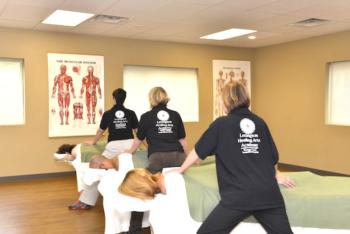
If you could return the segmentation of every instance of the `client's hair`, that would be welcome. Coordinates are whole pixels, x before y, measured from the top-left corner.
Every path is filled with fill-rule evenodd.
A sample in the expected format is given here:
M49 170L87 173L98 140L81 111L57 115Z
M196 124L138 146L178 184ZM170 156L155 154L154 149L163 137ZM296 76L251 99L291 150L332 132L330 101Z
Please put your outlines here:
M72 152L73 148L77 145L64 144L62 145L58 148L58 149L56 153L59 154L65 154L67 153L72 154Z
M101 155L93 155L91 158L89 165L90 168L99 168L101 164L105 159L106 161L106 157L105 157Z
M129 196L137 198L144 200L149 200L154 198L155 194L159 192L159 187L157 181L161 174L161 173L152 174L146 169L141 168L137 168L132 170L127 173L121 185L119 186L118 191L123 194Z

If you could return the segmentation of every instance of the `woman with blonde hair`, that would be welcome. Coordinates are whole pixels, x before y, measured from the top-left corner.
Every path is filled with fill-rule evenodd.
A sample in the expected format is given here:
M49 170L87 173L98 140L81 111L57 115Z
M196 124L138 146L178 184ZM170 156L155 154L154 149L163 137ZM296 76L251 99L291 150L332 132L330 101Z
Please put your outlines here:
M224 87L222 91L223 104L228 116L221 117L215 120L203 134L183 164L177 171L182 173L199 159L204 159L210 155L215 155L218 182L221 199L219 203L202 224L197 233L204 234L227 234L248 216L253 215L268 233L288 234L292 233L286 212L284 202L278 184L276 166L278 162L279 155L268 127L264 120L249 110L250 99L244 84L239 81L230 81Z
M161 172L163 168L180 166L184 161L188 152L187 143L185 139L186 135L183 122L179 113L173 110L168 109L167 105L170 99L165 90L161 87L153 87L149 93L149 101L151 110L143 114L140 120L136 138L135 137L131 148L125 152L132 153L141 145L142 141L146 139L148 146L148 155L149 163L148 170L153 173ZM141 233L141 225L143 214L142 212L132 212L129 233L132 234Z
M185 182L182 175L177 173L160 173L152 174L146 169L135 169L128 172L125 177L118 190L122 194L143 200L145 205L149 210L149 221L152 227L153 234L194 234L200 225L200 223L193 220L190 215L186 194ZM152 202L146 202L150 200Z
M161 87L153 87L149 93L149 99L151 110L143 114L141 117L137 133L137 137L134 141L132 147L126 152L132 153L136 150L144 139L146 139L148 146L149 167L147 168L153 173L160 172L163 168L180 166L184 161L187 154L187 144L185 139L186 135L184 126L180 114L173 110L168 109L167 105L170 100L165 90Z

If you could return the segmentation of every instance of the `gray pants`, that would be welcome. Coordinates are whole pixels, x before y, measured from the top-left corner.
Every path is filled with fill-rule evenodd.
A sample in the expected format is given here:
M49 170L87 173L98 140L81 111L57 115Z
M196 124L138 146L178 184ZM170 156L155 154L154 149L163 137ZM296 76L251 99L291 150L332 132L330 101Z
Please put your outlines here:
M186 157L186 156L183 152L173 151L171 152L160 152L152 153L149 157L149 163L148 170L152 173L161 172L163 168L172 167L177 167L181 166L184 161Z

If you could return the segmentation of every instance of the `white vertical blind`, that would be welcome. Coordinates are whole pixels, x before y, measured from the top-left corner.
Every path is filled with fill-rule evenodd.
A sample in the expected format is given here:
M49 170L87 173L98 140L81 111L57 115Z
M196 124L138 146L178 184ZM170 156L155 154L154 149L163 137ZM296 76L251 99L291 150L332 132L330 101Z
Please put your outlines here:
M139 119L142 114L150 109L148 94L151 88L158 86L163 87L167 92L170 99L168 106L171 109L178 111L184 122L198 122L199 117L198 96L197 73L197 69L193 68L178 68L158 67L142 66L126 65L124 68L123 87L127 92L127 97L125 102L125 106L135 111Z
M336 125L346 125L350 126L350 60L345 62L338 62L330 63L329 66L328 89L328 96L327 107L326 120L327 124Z
M6 59L0 58L0 125L19 125L24 124L25 120L24 107L24 89L23 66L23 60L19 59Z

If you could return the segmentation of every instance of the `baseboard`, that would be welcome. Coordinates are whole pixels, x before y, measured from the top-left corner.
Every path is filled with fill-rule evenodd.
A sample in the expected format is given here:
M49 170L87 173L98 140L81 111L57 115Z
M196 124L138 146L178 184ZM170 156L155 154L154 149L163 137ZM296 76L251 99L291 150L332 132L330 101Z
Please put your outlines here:
M61 177L74 176L76 175L75 171L71 171L67 172L60 172L52 173L34 174L26 175L12 176L8 176L0 177L0 183L12 182L21 181L32 180L39 179L54 178Z
M308 167L301 166L289 164L283 163L279 163L279 168L294 171L309 171L316 174L324 176L343 176L350 177L350 175L349 174L345 174L334 172L317 169Z

